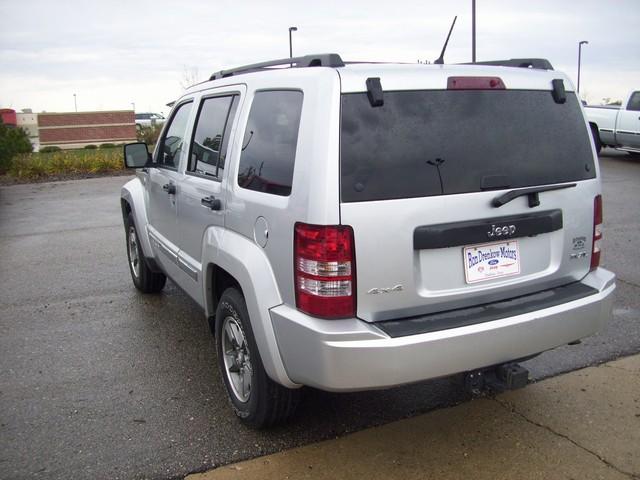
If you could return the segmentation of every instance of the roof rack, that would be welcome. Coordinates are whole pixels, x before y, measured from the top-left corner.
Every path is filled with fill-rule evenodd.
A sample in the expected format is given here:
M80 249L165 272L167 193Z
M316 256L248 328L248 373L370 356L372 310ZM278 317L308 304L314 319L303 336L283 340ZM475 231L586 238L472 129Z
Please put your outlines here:
M528 68L548 70L554 70L552 65L547 59L539 58L522 58L518 59L497 60L467 63L464 64L468 65L479 65L502 66L522 68Z
M327 54L318 54L274 60L242 66L235 68L226 70L222 70L211 75L210 80L215 80L235 75L248 73L258 71L268 70L272 67L287 65L291 67L301 68L322 66L325 67L344 67L345 65L340 56L334 53Z

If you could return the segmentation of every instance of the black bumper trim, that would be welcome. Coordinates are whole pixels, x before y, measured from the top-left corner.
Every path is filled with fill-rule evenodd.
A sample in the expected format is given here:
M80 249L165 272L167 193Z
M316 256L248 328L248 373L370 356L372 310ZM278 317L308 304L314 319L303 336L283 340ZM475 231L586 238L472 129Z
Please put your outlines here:
M580 282L576 282L556 288L497 302L421 316L377 322L373 324L393 338L432 332L467 326L524 314L566 303L595 294L599 291Z

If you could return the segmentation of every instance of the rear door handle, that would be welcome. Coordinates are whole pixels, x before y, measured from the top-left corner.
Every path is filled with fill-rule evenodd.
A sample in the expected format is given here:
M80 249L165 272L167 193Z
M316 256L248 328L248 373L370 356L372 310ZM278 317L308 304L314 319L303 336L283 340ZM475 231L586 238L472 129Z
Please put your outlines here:
M174 184L169 183L164 185L163 184L162 188L164 191L171 195L176 193L176 188Z
M201 204L206 207L211 209L212 210L221 210L222 206L221 201L213 196L209 196L201 199Z

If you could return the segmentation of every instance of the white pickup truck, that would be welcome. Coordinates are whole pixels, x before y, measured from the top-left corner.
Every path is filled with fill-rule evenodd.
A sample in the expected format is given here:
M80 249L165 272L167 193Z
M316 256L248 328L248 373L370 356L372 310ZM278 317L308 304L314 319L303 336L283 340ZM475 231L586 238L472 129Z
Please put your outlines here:
M640 154L640 91L632 91L626 98L621 107L601 106L586 106L585 110L593 135L596 148L598 152L605 146L617 148L636 155Z

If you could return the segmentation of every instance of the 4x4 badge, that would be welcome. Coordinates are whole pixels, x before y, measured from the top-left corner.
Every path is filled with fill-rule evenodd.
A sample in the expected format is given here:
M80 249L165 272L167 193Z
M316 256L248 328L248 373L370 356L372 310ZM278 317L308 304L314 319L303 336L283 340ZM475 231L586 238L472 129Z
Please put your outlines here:
M488 237L490 238L504 236L512 236L516 231L516 226L514 225L502 226L502 227L494 225L491 226L491 231L487 232Z
M403 291L403 286L400 284L397 285L393 287L381 288L373 288L366 292L369 294L374 294L387 293Z

